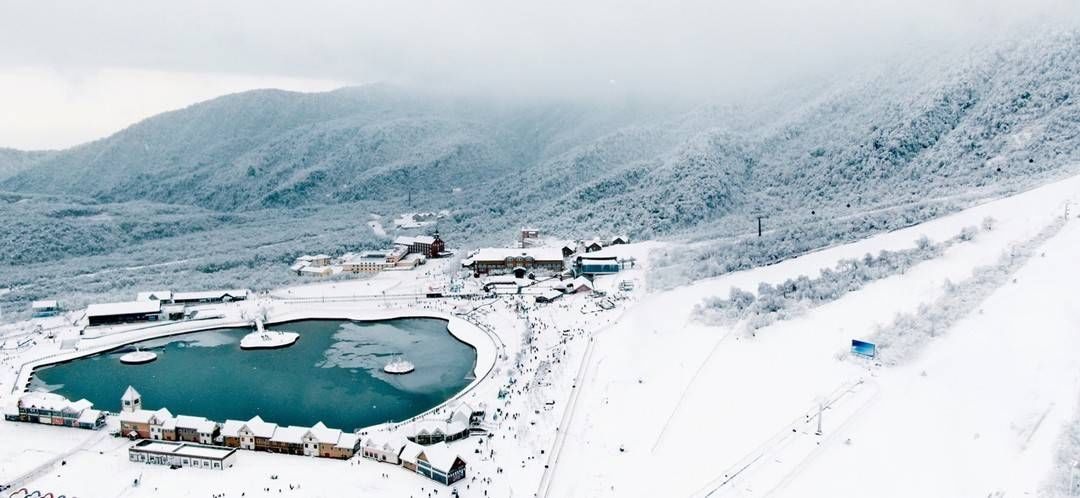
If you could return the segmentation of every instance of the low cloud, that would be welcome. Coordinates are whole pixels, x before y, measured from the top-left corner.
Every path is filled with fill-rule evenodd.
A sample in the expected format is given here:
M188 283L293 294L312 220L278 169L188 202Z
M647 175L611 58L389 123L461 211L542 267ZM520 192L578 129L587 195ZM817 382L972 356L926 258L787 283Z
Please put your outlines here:
M103 4L45 1L9 3L0 17L0 78L7 82L0 97L0 110L29 98L50 109L57 94L29 89L12 73L31 70L62 75L44 86L60 85L63 94L92 94L104 107L125 109L128 90L142 85L136 78L123 84L102 84L100 73L173 75L149 83L165 85L184 99L159 98L158 110L208 94L202 90L234 91L237 77L257 86L277 85L276 79L351 84L379 81L405 84L432 90L526 97L592 98L609 95L701 99L729 98L770 86L790 84L805 77L882 61L898 52L931 50L938 45L971 43L1052 23L1070 27L1078 18L1078 3L1068 0L780 0L745 2L725 0L661 2L638 0L515 2L484 0L469 2L418 1L410 2L322 0L301 3L270 0L164 2L148 0L118 0ZM94 118L109 122L102 129L144 114L125 111L108 116L66 118L48 111L40 118L56 125L56 134L71 137L53 141L33 138L37 132L13 130L30 138L12 139L11 112L3 117L2 145L72 143ZM41 125L21 112L16 118L30 130ZM116 87L114 93L77 88L84 81L97 88ZM306 83L297 86L312 90L323 85Z

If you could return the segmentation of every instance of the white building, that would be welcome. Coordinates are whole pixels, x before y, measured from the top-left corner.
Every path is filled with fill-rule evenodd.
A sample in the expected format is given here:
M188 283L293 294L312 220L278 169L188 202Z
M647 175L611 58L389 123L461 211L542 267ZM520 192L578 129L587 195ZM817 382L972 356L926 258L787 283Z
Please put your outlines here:
M129 448L129 461L150 464L220 470L233 467L236 460L236 449L178 442L142 440Z
M362 448L362 457L396 465L400 463L399 456L407 441L403 438L397 435L387 432L376 432L365 436Z
M182 304L213 303L229 302L243 300L248 298L250 291L246 289L228 289L224 290L218 290L187 292L177 292L173 294L172 299L173 303Z
M368 251L357 255L353 255L342 263L342 271L349 273L365 273L378 272L391 267L396 263L388 261L393 253L392 251Z
M154 300L143 301L121 302L92 304L87 307L86 315L89 326L128 323L144 321L155 321L161 318L161 302Z

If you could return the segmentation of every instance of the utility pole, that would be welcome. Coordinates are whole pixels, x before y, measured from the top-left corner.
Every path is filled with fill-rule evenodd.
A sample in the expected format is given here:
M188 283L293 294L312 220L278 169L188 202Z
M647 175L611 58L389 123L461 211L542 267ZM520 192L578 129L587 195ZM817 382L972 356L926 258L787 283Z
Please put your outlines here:
M1070 496L1077 496L1077 492L1080 487L1080 483L1077 479L1077 470L1080 469L1080 461L1074 460L1070 468Z
M757 217L757 225L758 237L762 237L762 221L764 217L765 216L759 215Z
M815 434L819 436L823 435L822 424L822 420L824 405L823 401L822 403L819 403L819 410L817 418L817 428Z

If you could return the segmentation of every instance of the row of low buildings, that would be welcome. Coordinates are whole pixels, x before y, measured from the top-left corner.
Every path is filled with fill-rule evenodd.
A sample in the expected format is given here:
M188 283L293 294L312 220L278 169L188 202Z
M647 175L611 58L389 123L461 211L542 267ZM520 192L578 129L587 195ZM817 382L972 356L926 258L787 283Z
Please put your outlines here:
M593 252L601 250L607 246L628 244L630 240L627 236L618 235L607 239L602 239L597 237L587 241L583 240L578 240L561 242L557 244L567 257L578 252ZM520 232L518 244L520 248L538 247L548 245L544 243L540 230L533 228L523 227Z
M177 320L194 316L195 311L189 311L189 306L231 302L249 299L250 291L246 289L221 290L186 292L158 291L139 292L135 301L92 304L87 307L86 318L89 326L106 325L165 320Z
M311 427L291 426L283 426L263 421L258 415L247 421L227 420L222 427L220 442L227 447L294 455L342 459L352 458L357 452L359 445L359 435L330 428L320 422Z
M432 235L406 236L397 237L391 248L379 251L367 251L356 254L346 254L337 261L328 255L300 256L289 269L299 276L323 277L335 274L334 266L339 266L341 273L370 273L393 269L411 269L426 262L427 258L437 258L447 255L445 243L437 231Z
M409 471L418 473L443 484L450 485L464 478L467 470L467 462L446 443L468 438L478 426L484 415L484 407L474 408L463 402L445 416L432 415L412 421L394 430L375 431L362 433L362 443L360 449L362 457L394 465L399 465Z
M566 255L566 251L551 247L537 247L533 248L489 248L479 249L462 261L462 266L478 277L484 275L512 274L519 279L531 274L558 274L567 272L575 276L592 276L616 273L628 265L633 265L633 260L619 258L615 253L606 250Z
M248 421L227 420L223 425L202 417L184 416L174 416L166 409L151 410L143 409L140 394L129 385L122 398L122 406L120 415L121 433L126 437L165 441L191 442L205 445L222 444L227 447L299 455L346 459L354 455L358 445L358 436L336 429L330 429L320 422L312 427L281 426L266 422L257 416Z
M188 454L192 450L212 454L217 459L206 457L200 465L217 469L229 466L230 450L241 449L313 457L348 459L359 453L365 458L400 466L447 485L465 477L466 462L445 443L469 437L471 429L484 415L463 404L444 419L437 418L414 421L395 433L381 432L365 436L330 428L320 422L311 427L283 426L267 422L256 416L247 421L227 420L221 425L200 417L173 416L165 409L153 411L142 409L139 393L129 386L122 399L121 428L125 435L155 442L191 443L183 448L139 443L129 452L132 460L153 463L180 462L175 464L187 466L184 460L196 461Z
M214 443L220 432L218 424L203 417L183 416L175 416L166 408L155 410L142 409L141 395L130 385L121 398L120 429L121 434L126 437L156 440L189 442L209 445Z
M141 395L130 385L121 398L120 435L141 440L128 449L131 462L221 470L234 466L237 449L327 458L348 459L359 453L365 458L402 467L448 486L464 478L467 464L463 458L448 446L447 442L467 438L483 417L483 409L478 411L465 404L460 405L446 417L429 417L411 422L395 430L358 434L329 428L320 422L311 427L283 426L267 422L256 416L247 421L228 420L222 425L202 417L174 415L166 409L148 410L143 408ZM16 405L5 409L5 420L92 429L98 429L106 425L106 413L92 408L92 403L84 399L74 402L54 393L33 392L21 396Z
M13 405L4 408L4 420L89 429L98 429L104 426L106 422L106 416L105 412L93 408L93 404L85 399L71 401L64 397L55 393L37 392L23 394Z
M410 252L408 247L399 245L387 251L367 251L344 258L341 264L342 273L372 273L390 269L411 269L426 262L427 257L419 253Z
M616 273L633 260L620 259L613 251L605 251L605 246L628 244L629 240L626 236L617 236L607 241L596 239L589 241L567 241L545 246L538 230L529 228L522 228L518 248L485 248L475 251L462 261L462 267L468 269L477 277L485 275L512 274L518 278L537 273L542 274L557 274L567 272L575 276L582 275L589 276Z

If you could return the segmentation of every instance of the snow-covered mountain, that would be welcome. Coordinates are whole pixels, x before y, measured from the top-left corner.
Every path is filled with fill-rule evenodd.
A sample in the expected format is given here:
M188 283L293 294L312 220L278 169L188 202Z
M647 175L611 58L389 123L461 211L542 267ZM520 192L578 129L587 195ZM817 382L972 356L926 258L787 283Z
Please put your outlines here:
M503 229L521 222L638 233L644 236L677 233L706 224L723 233L732 218L762 212L775 218L774 224L804 223L820 217L845 215L960 193L978 195L1032 185L1077 158L1076 97L1080 85L1080 33L1054 33L1031 41L1003 43L957 56L906 61L836 84L789 102L749 102L733 107L657 111L644 105L513 102L437 96L384 85L313 94L256 91L227 96L148 119L110 137L41 158L0 183L0 188L19 191L85 195L108 201L148 200L226 210L330 204L363 200L402 203L410 198L431 208L454 208L465 227Z

